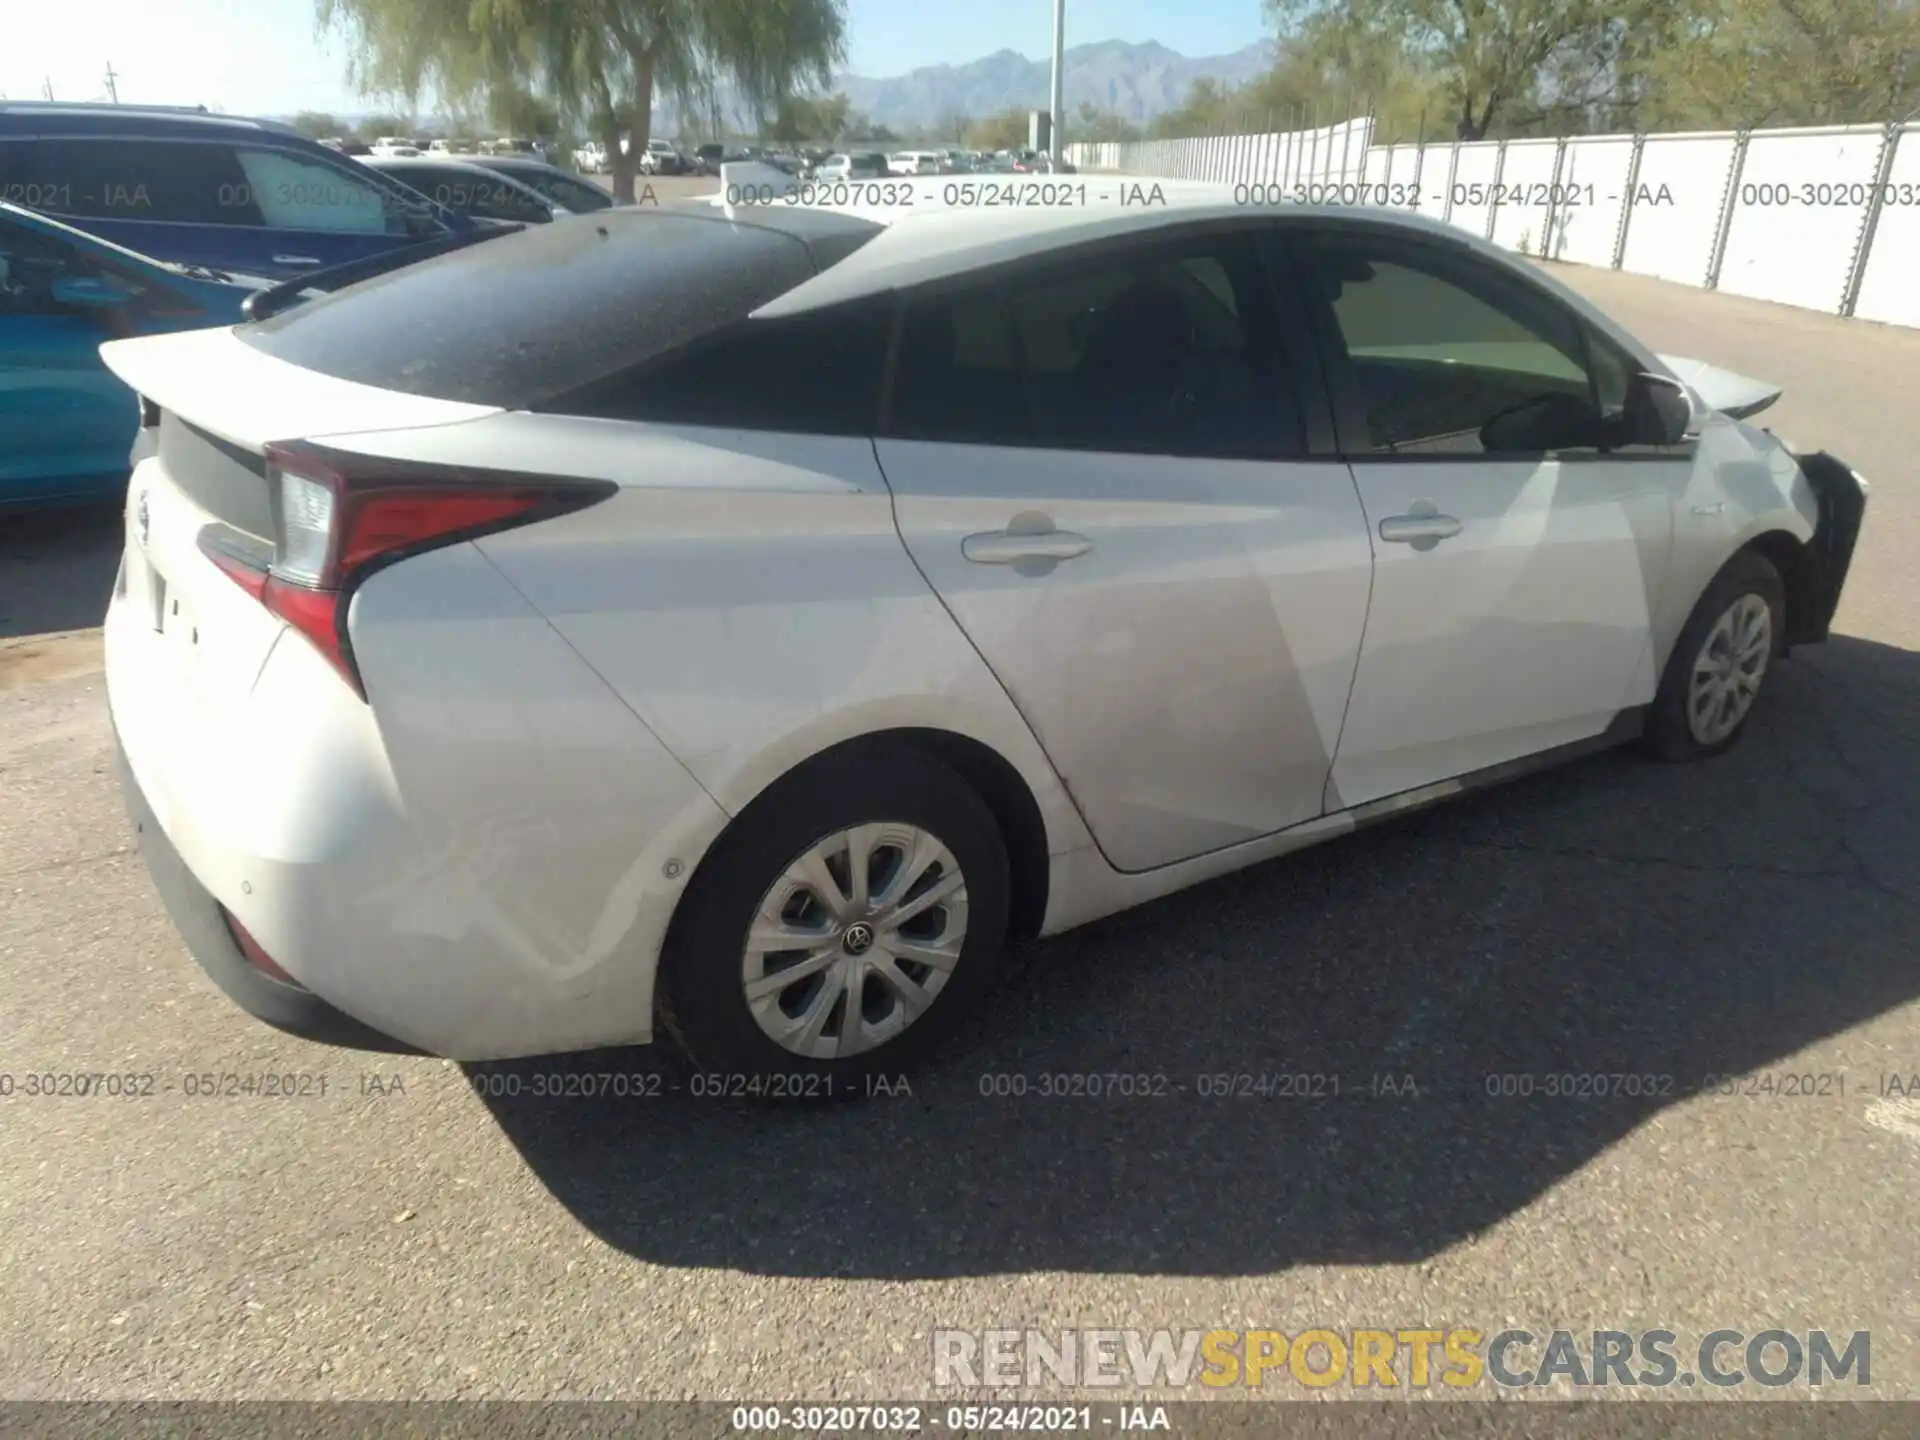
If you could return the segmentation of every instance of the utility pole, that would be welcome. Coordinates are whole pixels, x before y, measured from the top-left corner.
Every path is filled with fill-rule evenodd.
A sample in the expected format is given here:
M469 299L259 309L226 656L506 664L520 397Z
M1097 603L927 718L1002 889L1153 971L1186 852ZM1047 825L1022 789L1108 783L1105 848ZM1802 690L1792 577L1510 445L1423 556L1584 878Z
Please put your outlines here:
M55 98L51 82L50 75L44 79L44 93L45 97L48 102L53 102Z
M106 71L105 82L111 103L118 105L117 84L117 76L109 60Z
M1062 156L1063 57L1065 0L1054 0L1052 63L1049 120L1049 152L1052 169L1056 172Z

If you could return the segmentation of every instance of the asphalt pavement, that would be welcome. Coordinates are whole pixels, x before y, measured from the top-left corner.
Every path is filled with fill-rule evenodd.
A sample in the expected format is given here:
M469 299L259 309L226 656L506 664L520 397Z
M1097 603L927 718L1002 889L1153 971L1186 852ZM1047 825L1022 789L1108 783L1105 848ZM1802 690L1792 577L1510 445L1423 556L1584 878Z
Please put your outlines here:
M985 1013L906 1093L798 1112L688 1095L534 1099L540 1075L652 1074L646 1051L480 1067L334 1052L277 1035L236 1011L188 961L133 851L113 779L94 624L113 574L112 516L0 523L0 1089L0 1395L16 1398L890 1398L933 1395L929 1334L940 1327L1602 1328L1871 1330L1873 1398L1919 1398L1920 1100L1898 1093L1920 1070L1920 486L1920 336L1625 276L1561 269L1659 347L1786 383L1776 428L1852 461L1876 485L1835 638L1782 666L1743 745L1715 764L1669 768L1610 754L1233 876L1029 949ZM149 1095L32 1096L28 1077L66 1071L152 1077ZM1203 1096L1217 1075L1316 1075L1315 1098ZM1544 1076L1654 1076L1603 1096L1546 1097ZM1043 1096L1084 1075L1150 1077L1132 1097ZM297 1096L225 1093L227 1076L295 1076Z

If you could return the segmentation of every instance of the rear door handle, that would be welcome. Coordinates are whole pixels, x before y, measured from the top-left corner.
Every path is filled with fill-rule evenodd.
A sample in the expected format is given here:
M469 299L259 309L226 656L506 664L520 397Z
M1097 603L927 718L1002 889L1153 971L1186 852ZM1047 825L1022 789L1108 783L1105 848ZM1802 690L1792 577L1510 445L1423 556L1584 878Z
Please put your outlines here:
M1408 513L1385 518L1379 522L1378 532L1382 540L1395 543L1407 543L1419 550L1428 550L1443 540L1458 535L1463 528L1462 522L1453 516L1442 514L1431 501L1421 500L1413 503Z
M272 261L276 264L291 266L316 266L322 263L319 257L287 254L273 254Z
M1078 557L1091 549L1091 542L1079 534L1058 530L1039 533L1022 533L1009 530L967 536L962 543L962 554L972 562L986 564L1011 564L1026 560L1060 561Z

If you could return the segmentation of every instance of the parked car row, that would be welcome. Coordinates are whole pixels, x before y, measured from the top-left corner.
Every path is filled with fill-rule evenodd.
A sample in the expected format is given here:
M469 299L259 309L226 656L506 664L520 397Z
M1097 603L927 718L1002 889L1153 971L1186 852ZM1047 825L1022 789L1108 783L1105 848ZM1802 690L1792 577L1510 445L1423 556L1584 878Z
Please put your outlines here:
M110 496L124 486L139 412L134 396L101 365L97 349L105 340L237 322L247 301L272 296L280 307L451 247L615 205L611 194L530 154L416 154L418 146L394 143L359 158L346 153L346 142L314 142L285 125L181 109L0 102L0 506L56 504Z

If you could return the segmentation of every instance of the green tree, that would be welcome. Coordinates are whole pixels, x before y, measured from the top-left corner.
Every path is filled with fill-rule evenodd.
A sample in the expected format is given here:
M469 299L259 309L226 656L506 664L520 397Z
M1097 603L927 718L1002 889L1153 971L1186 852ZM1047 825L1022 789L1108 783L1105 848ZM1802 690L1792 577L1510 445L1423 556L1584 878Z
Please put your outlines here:
M294 128L302 134L315 139L322 139L347 135L350 128L330 114L324 112L302 111L294 115L291 122Z
M1029 136L1029 116L1027 110L1014 108L975 121L965 130L965 144L969 149L991 151L1026 148Z
M1671 43L1649 59L1643 71L1645 128L1745 127L1894 121L1920 112L1920 4L1904 0L1693 0Z
M1265 0L1267 12L1302 54L1345 54L1362 70L1387 64L1425 77L1457 139L1478 140L1497 127L1524 129L1545 123L1549 116L1586 113L1632 100L1645 65L1667 45L1682 22L1686 0L1384 0Z
M798 145L813 142L838 140L846 131L851 113L851 102L843 93L825 96L786 96L777 101L772 119L763 132L767 139L777 144Z
M764 122L782 99L809 85L825 85L846 54L842 0L317 0L321 26L345 31L351 45L351 77L365 92L418 96L430 88L443 97L468 96L517 87L551 105L561 119L599 140L606 147L617 197L632 200L636 161L649 142L653 105L664 96L684 115L708 112L717 124L723 91Z
M1065 138L1075 142L1124 142L1139 139L1141 133L1139 128L1115 112L1104 110L1087 101L1081 101L1072 119L1065 127Z
M514 137L551 138L559 135L564 126L558 106L518 83L507 82L493 85L484 96L486 119L501 134Z
M384 114L366 117L357 128L357 137L364 141L371 141L385 135L411 136L414 132L414 123L411 117L391 114Z

